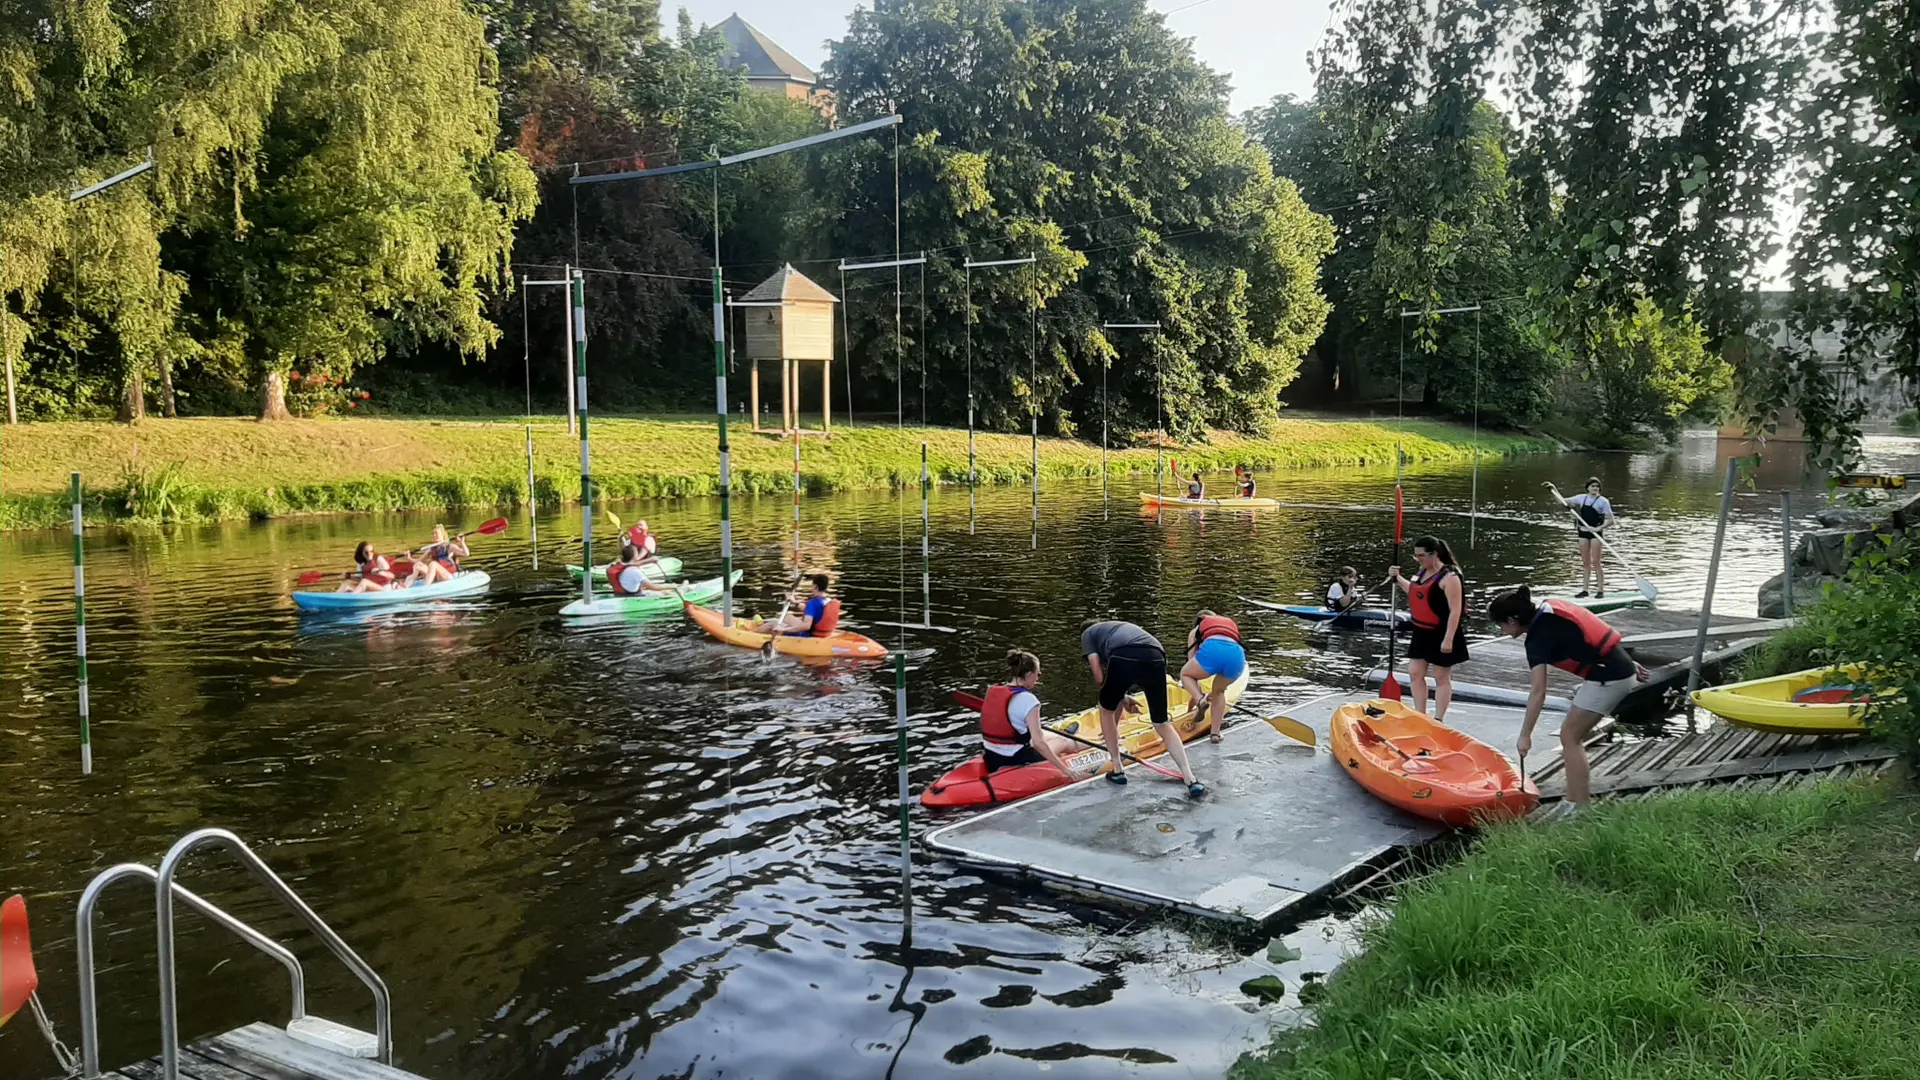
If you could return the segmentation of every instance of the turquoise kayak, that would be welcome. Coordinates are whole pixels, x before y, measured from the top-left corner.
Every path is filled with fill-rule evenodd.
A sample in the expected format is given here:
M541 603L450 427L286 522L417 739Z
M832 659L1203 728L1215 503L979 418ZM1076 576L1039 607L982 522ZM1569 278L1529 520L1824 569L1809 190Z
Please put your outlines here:
M723 592L721 578L716 577L701 581L680 583L679 592L651 593L630 596L596 595L592 602L576 600L564 606L559 612L564 617L590 617L615 615L629 617L680 613L684 602L703 603L719 598ZM744 572L736 569L731 577L736 586Z
M664 581L682 571L682 560L675 557L662 557L643 567L643 573L648 580ZM607 581L607 565L596 565L593 571L594 581L599 582ZM568 564L566 568L570 578L575 581L581 580L582 568L578 565Z
M356 610L408 604L484 592L490 585L490 576L482 570L465 570L456 574L449 580L431 584L356 593L327 591L296 591L290 595L301 610Z

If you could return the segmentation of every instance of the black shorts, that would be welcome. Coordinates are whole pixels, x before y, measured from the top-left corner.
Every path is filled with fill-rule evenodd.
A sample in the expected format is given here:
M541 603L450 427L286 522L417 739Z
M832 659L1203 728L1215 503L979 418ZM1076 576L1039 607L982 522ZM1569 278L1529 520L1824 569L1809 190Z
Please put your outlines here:
M1048 759L1029 744L1021 747L1017 753L1009 756L990 751L982 751L988 773L990 774L1000 769L1044 763Z
M1467 643L1463 631L1456 631L1453 651L1449 653L1441 652L1441 646L1445 635L1444 628L1427 629L1415 625L1411 630L1407 653L1409 660L1424 660L1436 666L1449 668L1470 659Z
M1143 691L1151 721L1156 724L1169 723L1166 662L1165 653L1150 655L1143 652L1136 654L1116 654L1110 657L1104 666L1106 678L1100 689L1098 703L1103 710L1118 710L1128 692L1135 689Z

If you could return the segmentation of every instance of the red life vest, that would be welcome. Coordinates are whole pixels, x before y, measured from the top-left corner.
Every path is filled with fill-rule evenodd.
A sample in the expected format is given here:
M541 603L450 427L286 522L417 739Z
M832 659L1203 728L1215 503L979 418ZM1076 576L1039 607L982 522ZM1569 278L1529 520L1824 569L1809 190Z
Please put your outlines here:
M982 707L981 722L982 735L985 741L1006 745L1031 745L1032 733L1019 731L1013 724L1010 717L1010 705L1015 695L1032 692L1025 687L1014 685L995 685L988 690Z
M826 637L831 635L836 627L840 612L840 601L836 599L828 599L823 606L821 614L812 624L811 635L817 637Z
M620 596L637 595L644 590L644 584L641 590L629 591L621 580L622 571L633 567L633 565L621 562L615 562L608 567L608 581L610 589L614 594Z
M1570 603L1557 604L1547 601L1541 603L1535 617L1535 623L1542 616L1554 616L1573 623L1580 631L1585 645L1592 650L1593 658L1586 662L1574 659L1556 661L1550 664L1584 679L1590 674L1596 664L1612 653L1622 639L1621 634L1584 607Z
M636 524L628 530L628 538L642 555L654 555L657 550L657 541L653 535Z
M1236 621L1229 618L1211 614L1201 619L1198 624L1196 638L1196 647L1211 637L1225 637L1237 643L1242 642Z
M1441 584L1452 571L1451 567L1443 566L1440 572L1427 581L1408 584L1409 604L1413 624L1418 628L1431 630L1443 628L1450 612L1450 607Z
M390 584L396 579L391 571L389 561L383 556L377 556L368 563L361 564L361 575L364 579L380 585Z

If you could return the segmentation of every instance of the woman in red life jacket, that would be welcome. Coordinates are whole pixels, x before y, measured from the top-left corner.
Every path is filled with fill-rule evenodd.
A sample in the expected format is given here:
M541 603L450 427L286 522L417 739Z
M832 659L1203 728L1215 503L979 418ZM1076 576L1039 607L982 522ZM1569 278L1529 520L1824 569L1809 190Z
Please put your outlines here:
M647 521L642 519L627 530L627 539L639 554L639 562L643 564L657 562L657 539L650 531Z
M1408 593L1412 625L1407 652L1414 708L1421 713L1427 712L1427 676L1431 670L1435 683L1433 719L1443 721L1452 699L1451 667L1470 659L1461 625L1465 607L1462 577L1448 544L1434 536L1422 536L1413 542L1413 552L1418 568L1412 580L1404 578L1398 566L1390 568L1390 580Z
M1034 691L1040 676L1040 666L1036 655L1015 648L1007 653L1008 682L990 688L985 697L981 718L984 762L989 773L1005 768L1048 762L1072 780L1080 776L1065 761L1062 751L1073 748L1072 740L1046 733L1041 726L1040 703Z
M430 584L450 580L459 570L459 560L468 556L470 552L463 538L451 538L443 524L435 524L432 543L420 552L420 556L414 560L413 569L406 583L408 587L418 584Z
M387 559L378 554L371 542L362 541L356 546L354 558L357 576L342 583L335 591L356 593L385 590L394 584L395 576Z
M1203 707L1202 701L1211 706L1210 741L1218 744L1226 707L1225 687L1246 672L1246 658L1238 627L1234 620L1203 609L1198 614L1188 637L1189 658L1180 673L1180 680L1195 708ZM1202 690L1201 679L1212 679L1210 690Z
M1526 639L1526 658L1531 670L1531 691L1516 748L1523 757L1532 747L1532 733L1544 705L1547 689L1547 667L1556 667L1579 676L1584 681L1574 695L1570 711L1560 727L1567 804L1576 812L1591 800L1589 769L1584 742L1601 719L1613 711L1638 683L1650 680L1650 672L1633 659L1621 642L1621 635L1597 616L1577 604L1555 601L1535 602L1526 586L1498 595L1489 606L1489 616L1505 635Z

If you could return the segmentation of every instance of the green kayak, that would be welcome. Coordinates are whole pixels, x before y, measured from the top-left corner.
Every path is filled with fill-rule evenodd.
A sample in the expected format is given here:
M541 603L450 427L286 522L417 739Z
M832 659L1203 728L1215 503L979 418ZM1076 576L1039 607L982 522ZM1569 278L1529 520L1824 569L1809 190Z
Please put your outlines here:
M682 571L682 560L674 557L662 557L642 568L648 580L663 581ZM607 578L607 565L594 566L593 574L595 582L604 582ZM579 565L567 564L567 572L573 581L579 581L583 570Z
M574 600L559 611L563 617L583 617L618 616L631 617L668 614L677 615L682 611L683 602L704 603L719 598L723 591L721 578L715 577L701 581L680 583L679 592L649 593L630 596L596 595L591 603L583 600ZM736 586L744 572L736 569L732 576Z

